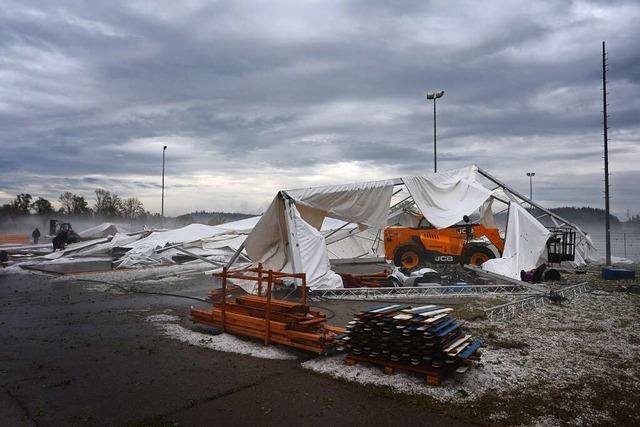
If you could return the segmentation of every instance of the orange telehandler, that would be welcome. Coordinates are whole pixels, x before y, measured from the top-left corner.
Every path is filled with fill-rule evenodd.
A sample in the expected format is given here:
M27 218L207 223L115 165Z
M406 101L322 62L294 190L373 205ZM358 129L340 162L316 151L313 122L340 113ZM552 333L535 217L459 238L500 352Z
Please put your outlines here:
M399 267L411 270L426 263L441 264L452 264L456 263L478 265L490 259L500 257L504 249L504 242L497 228L491 228L478 224L470 224L467 215L463 219L466 224L456 225L442 229L437 229L427 223L425 217L421 216L417 227L390 226L384 230L385 257Z

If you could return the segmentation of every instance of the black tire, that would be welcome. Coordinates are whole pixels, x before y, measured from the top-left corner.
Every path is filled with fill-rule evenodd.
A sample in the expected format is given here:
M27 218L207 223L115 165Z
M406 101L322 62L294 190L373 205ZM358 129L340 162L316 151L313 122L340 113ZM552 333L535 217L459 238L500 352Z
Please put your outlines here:
M394 253L394 265L408 270L412 270L418 266L423 265L425 260L424 252L420 246L412 244L407 244L398 247Z
M461 258L461 263L464 265L473 265L480 266L484 262L491 259L495 259L495 255L487 246L477 245L470 245L466 247Z

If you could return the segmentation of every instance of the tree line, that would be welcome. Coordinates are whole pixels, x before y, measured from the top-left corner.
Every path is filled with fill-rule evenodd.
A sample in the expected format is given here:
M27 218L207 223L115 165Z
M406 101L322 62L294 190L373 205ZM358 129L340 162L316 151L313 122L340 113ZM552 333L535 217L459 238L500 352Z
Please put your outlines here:
M108 190L98 188L94 190L95 200L93 206L89 206L89 202L82 196L67 191L61 194L58 199L61 206L57 211L50 201L42 197L35 198L29 193L18 194L14 200L0 206L0 214L9 215L28 215L33 214L40 215L63 214L81 216L96 216L114 218L121 218L129 220L146 218L153 215L144 209L143 203L135 197L123 198Z

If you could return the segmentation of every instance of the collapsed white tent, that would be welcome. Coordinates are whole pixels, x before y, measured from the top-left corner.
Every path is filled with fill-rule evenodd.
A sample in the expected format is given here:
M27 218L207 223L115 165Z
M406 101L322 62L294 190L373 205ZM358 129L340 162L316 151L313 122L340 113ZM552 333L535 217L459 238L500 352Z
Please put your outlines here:
M172 257L180 253L174 246L188 247L190 251L199 255L204 254L212 256L217 256L222 260L226 260L241 246L244 239L259 217L254 217L216 226L194 223L178 229L153 232L146 237L121 246L130 250L118 261L118 268L128 268L140 265L154 265L171 263Z
M155 231L142 238L139 236L131 237L129 241L122 241L114 238L118 244L105 244L100 247L112 247L117 246L128 250L125 255L116 262L117 268L133 268L142 266L165 265L175 263L173 257L184 254L180 249L185 249L193 254L205 257L211 261L222 263L226 263L243 244L246 237L262 217L260 215L244 219L212 226L194 223L177 229L161 231ZM353 242L357 236L352 236L337 242L333 245L341 257L349 258L358 256L364 253ZM338 229L348 232L352 231L356 226L337 219L326 218L322 226L323 233L328 234Z
M405 185L415 203L428 221L439 228L448 227L460 221L462 217L480 209L493 196L490 190L482 186L477 180L477 167L470 167L431 175L312 188L280 191L245 241L246 252L251 260L277 270L287 269L294 272L325 271L313 263L313 257L300 248L301 230L295 221L303 221L319 231L325 218L329 216L356 223L360 229L380 230L386 227L394 186ZM341 286L335 280L328 283L309 277L310 288L318 287ZM328 252L324 245L322 253Z
M118 233L125 233L129 231L129 227L122 224L119 224L106 222L82 231L78 233L79 236L86 239L91 238L98 238L112 236Z
M475 165L464 168L422 176L411 176L387 180L281 191L276 196L267 210L245 240L245 249L250 259L273 269L307 273L313 276L307 278L311 288L340 286L331 275L329 281L323 281L327 270L325 261L329 239L324 243L321 256L301 248L301 242L310 229L305 226L301 227L298 221L302 221L316 230L320 229L325 218L332 217L357 224L359 229L369 231L370 236L387 225L389 208L395 186L405 186L418 209L431 224L438 228L445 228L460 222L464 216L478 211L483 224L493 226L494 199L509 205L509 225L507 229L503 257L484 264L482 268L515 278L519 277L520 271L534 268L545 260L546 242L550 234L542 224L522 207L518 199L530 201L483 171L481 175L499 185L491 190L478 181L479 170ZM591 247L581 247L588 243L588 239L582 239L577 243L582 253L588 253ZM541 208L555 221L561 217ZM581 257L576 257L576 263L585 262ZM575 225L568 224L574 228L584 235ZM313 250L320 250L317 244Z

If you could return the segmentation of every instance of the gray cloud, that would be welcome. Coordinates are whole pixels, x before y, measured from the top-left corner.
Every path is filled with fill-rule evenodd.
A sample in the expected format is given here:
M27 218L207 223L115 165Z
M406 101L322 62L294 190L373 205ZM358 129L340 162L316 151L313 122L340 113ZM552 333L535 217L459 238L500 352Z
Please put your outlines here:
M476 163L522 189L528 188L524 170L536 170L536 192L548 205L601 205L600 41L608 40L612 176L615 212L640 211L640 194L630 182L639 181L640 60L638 51L640 7L636 2L465 2L448 5L419 1L392 2L372 1L305 4L298 2L190 2L178 6L173 2L4 2L0 23L0 199L24 190L53 199L65 189L89 195L96 186L107 187L123 195L138 195L151 210L159 208L158 188L162 145L167 144L168 209L171 214L193 209L226 210L236 208L258 211L279 187L321 184L362 177L373 178L428 172L432 167L432 107L423 97L432 88L447 91L438 106L440 168L450 168Z

